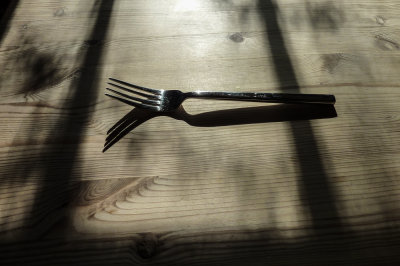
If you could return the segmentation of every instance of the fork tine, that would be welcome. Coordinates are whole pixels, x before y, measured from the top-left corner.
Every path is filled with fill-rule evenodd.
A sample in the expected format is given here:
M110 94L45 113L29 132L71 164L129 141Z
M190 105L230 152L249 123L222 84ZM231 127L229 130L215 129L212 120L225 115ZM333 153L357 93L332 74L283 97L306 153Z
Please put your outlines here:
M132 93L145 97L153 99L158 100L160 96L157 96L153 94L148 94L133 90L129 89L119 85L112 83L108 82L107 84L114 86L118 88L129 92Z
M160 95L161 93L161 91L159 90L148 88L140 86L123 81L113 78L108 78L111 80L118 83L138 89Z
M151 105L158 106L160 102L152 100L148 100L131 96L120 92L109 88L106 88L106 89L115 93L126 98L128 98L135 101L146 104Z
M105 95L115 99L129 105L139 108L145 108L154 110L156 107L157 106L146 105L148 104L143 104L131 101L120 97L109 94L106 93Z

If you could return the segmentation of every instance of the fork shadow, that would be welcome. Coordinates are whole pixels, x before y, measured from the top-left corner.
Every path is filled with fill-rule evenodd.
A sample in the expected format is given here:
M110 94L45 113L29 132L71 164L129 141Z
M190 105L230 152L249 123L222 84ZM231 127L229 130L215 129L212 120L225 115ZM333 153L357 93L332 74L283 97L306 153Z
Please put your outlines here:
M152 118L159 116L168 116L175 119L184 121L191 126L204 127L230 126L235 125L261 123L278 122L302 120L308 120L330 118L336 117L337 113L333 105L303 104L279 104L267 106L230 109L202 113L194 115L188 114L182 106L173 112L165 114L161 114L156 112L135 108L128 113L115 124L110 129L107 133L106 142L103 151L104 152L141 124Z

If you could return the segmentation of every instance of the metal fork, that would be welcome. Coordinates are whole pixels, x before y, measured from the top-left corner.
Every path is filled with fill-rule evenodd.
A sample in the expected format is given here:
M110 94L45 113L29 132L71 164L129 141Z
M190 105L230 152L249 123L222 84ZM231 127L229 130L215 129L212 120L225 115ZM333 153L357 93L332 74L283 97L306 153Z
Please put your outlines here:
M108 78L115 83L107 83L115 88L114 89L108 88L106 89L115 94L110 94L106 93L106 95L129 105L139 108L147 109L155 112L168 113L177 109L186 99L191 98L213 99L224 100L247 101L257 102L278 103L305 104L333 104L336 102L334 95L318 94L300 94L278 93L251 93L229 92L216 92L206 91L184 92L177 90L161 90L143 87L113 78Z

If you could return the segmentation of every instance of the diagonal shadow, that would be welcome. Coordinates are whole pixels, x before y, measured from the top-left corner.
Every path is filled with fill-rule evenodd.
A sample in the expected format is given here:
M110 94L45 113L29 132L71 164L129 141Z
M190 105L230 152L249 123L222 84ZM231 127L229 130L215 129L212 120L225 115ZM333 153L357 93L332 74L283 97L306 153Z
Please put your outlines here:
M100 64L104 48L102 42L106 37L108 30L114 1L103 0L94 2L94 10L97 14L92 31L86 43L90 44L85 52L81 67L81 76L71 85L67 103L60 109L68 111L60 115L60 119L56 124L50 137L47 138L36 162L38 168L41 173L41 182L34 200L33 207L26 222L26 228L30 228L29 233L26 237L30 239L35 239L42 236L52 228L56 223L63 222L68 213L68 206L74 195L78 190L72 179L73 175L77 173L77 169L80 168L78 159L79 147L83 140L88 122L93 114L97 91L97 79L99 75L97 66Z
M6 34L9 27L10 22L14 12L18 4L19 0L3 0L1 4L0 5L0 43L1 45L2 41Z
M105 141L103 152L107 151L110 148L125 136L131 131L146 121L159 115L158 113L140 109L139 108L135 108L128 113L109 129L107 133L106 142Z
M330 105L303 104L299 105L293 104L280 104L269 106L231 109L217 111L207 112L195 115L188 114L182 106L172 113L167 114L163 114L135 108L113 125L107 133L108 134L103 152L109 149L131 131L148 120L157 116L168 116L175 119L184 121L191 126L204 127L230 126L235 125L276 122L316 119L329 118L337 116L334 106Z
M315 235L322 237L321 229L328 227L338 233L342 232L343 228L339 213L335 204L336 196L331 185L323 164L321 155L318 148L318 144L310 121L289 122L295 146L301 174L299 178L300 191L302 204L309 211L312 222L312 228ZM295 90L295 92L299 92L299 85L283 34L278 21L278 9L273 0L259 0L258 5L259 12L265 25L266 31L266 37L269 44L269 52L272 56L274 66L275 74L281 88L290 88Z

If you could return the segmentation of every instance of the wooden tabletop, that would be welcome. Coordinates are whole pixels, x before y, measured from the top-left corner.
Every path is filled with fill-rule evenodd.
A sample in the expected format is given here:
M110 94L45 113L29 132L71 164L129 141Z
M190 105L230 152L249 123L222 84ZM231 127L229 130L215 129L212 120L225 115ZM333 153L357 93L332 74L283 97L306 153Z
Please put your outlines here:
M396 0L366 1L274 0L94 0L82 1L42 0L12 1L2 13L0 35L0 265L7 265L247 265L395 265L400 263L400 81L400 6ZM304 106L204 100L186 100L178 117L156 116L103 96L109 76L152 88L165 89L252 92L278 92L335 94L337 102L334 106ZM107 130L128 112L138 126L106 152L102 153Z

